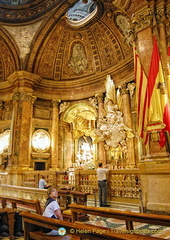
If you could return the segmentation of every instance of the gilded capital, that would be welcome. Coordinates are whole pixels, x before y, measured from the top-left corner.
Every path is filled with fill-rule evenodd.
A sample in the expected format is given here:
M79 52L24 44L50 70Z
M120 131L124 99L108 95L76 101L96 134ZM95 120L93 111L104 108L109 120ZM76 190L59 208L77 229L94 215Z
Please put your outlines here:
M59 104L59 100L53 100L52 103L53 108L56 107L54 108L58 108Z
M100 94L96 94L95 97L97 98L98 102L99 103L103 103L104 101L104 94L102 93Z
M129 92L129 91L127 87L127 84L126 83L121 86L121 91L122 95L130 93Z
M18 92L13 94L13 98L12 99L17 102L18 101L27 101L33 104L36 99L36 97L31 95L32 94L27 93L29 94L23 92L19 93Z

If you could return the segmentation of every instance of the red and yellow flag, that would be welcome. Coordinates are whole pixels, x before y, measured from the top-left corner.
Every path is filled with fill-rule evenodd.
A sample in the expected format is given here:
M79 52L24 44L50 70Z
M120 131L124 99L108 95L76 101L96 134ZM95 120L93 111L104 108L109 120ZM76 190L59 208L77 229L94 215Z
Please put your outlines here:
M143 142L146 146L148 139L148 135L146 130L147 126L147 78L141 65L140 61L139 56L135 47L134 48L134 65L135 75L136 87L137 105L138 123L138 134L143 140Z
M148 119L149 125L158 126L163 126L159 129L160 133L160 147L163 147L165 144L165 135L162 133L167 130L170 134L170 110L168 102L168 96L166 92L164 77L161 62L159 51L155 35L154 37L153 50L152 55L149 74L148 79L148 84L147 88L148 94Z

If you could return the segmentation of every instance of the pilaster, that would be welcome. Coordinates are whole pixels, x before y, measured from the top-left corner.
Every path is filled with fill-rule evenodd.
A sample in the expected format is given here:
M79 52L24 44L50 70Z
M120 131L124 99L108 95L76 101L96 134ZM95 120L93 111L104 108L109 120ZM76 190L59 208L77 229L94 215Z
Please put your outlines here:
M52 101L53 108L52 115L52 133L51 137L52 141L51 146L51 169L59 170L58 152L58 143L59 127L59 111L58 109L59 105L59 101L55 100L56 101Z
M106 144L103 142L99 142L98 145L98 162L103 162L101 163L106 164L107 162L106 155L106 151L104 145ZM104 109L104 96L103 94L99 94L97 95L96 95L98 102L98 118L100 119L102 116Z
M30 164L30 137L32 117L33 108L33 104L36 98L33 95L33 87L36 82L40 80L40 77L34 74L29 73L25 71L14 72L14 73L8 77L8 81L12 84L14 88L13 92L13 113L11 122L11 126L10 151L10 157L8 165L8 170L9 168L16 169L28 169Z
M124 118L124 123L128 128L132 129L133 125L132 123L132 119L130 103L130 97L129 92L125 83L122 87L122 106L124 115L123 120ZM126 139L126 140L128 151L126 163L127 166L131 166L134 167L135 165L135 155L134 151L135 147L134 146L134 142L133 138L129 139Z

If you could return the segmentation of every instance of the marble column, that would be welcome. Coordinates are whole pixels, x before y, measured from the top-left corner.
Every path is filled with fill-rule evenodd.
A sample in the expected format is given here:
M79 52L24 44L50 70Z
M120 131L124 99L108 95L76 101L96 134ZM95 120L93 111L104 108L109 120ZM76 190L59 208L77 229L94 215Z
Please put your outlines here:
M107 164L106 153L105 146L104 148L105 142L99 142L98 145L98 152L97 156L98 160L98 163L101 162L104 164ZM96 95L98 102L98 116L99 120L101 116L102 117L103 112L104 108L104 98L103 94L99 94L97 95Z
M58 142L59 126L59 111L58 109L59 105L59 101L52 101L53 106L52 117L52 124L51 141L52 141L51 146L51 167L54 171L55 168L55 170L59 170L58 152Z
M123 116L124 124L131 129L133 128L131 112L130 99L129 90L128 92L127 87L125 83L122 87L122 105L124 117ZM126 139L127 147L128 149L126 162L127 166L131 167L135 166L135 155L134 151L135 147L134 146L134 142L133 138L129 139L128 138Z

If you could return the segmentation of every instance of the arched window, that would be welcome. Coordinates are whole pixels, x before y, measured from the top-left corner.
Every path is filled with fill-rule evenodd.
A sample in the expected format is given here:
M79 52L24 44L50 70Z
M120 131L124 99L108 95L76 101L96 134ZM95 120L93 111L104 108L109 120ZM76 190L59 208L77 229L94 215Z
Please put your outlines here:
M67 15L68 23L73 26L80 26L87 22L88 21L96 14L97 10L97 5L92 1L94 0L89 0L83 1L85 0L79 0L72 8L71 7L67 13Z

